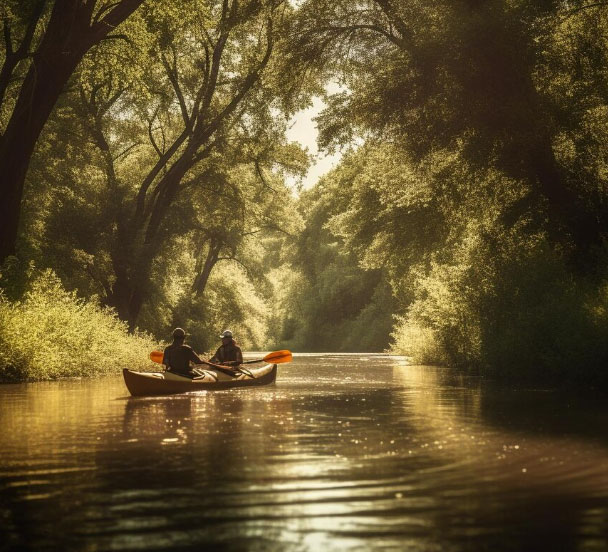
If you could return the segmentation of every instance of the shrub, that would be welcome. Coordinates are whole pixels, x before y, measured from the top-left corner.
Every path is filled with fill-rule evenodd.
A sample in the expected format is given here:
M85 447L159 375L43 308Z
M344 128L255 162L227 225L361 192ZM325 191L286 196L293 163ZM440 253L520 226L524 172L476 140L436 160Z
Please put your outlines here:
M0 293L0 382L44 380L71 377L95 376L117 372L123 368L145 369L153 366L147 355L159 344L150 336L142 333L128 334L126 324L120 321L112 310L98 305L94 298L86 301L77 297L75 293L66 291L58 277L51 270L45 270L31 280L21 301L12 302Z
M395 351L413 357L414 362L452 365L468 369L480 369L482 373L511 382L553 384L576 383L606 387L608 380L608 284L599 284L593 279L573 275L560 254L543 239L523 241L505 236L501 247L490 252L482 241L475 243L461 258L461 264L435 264L415 281L415 298L404 317L398 318L393 335Z
M393 351L406 356L415 364L448 364L449 360L442 349L437 334L431 328L422 326L415 321L411 321L404 317L397 316L394 330L391 335L394 341L393 347Z

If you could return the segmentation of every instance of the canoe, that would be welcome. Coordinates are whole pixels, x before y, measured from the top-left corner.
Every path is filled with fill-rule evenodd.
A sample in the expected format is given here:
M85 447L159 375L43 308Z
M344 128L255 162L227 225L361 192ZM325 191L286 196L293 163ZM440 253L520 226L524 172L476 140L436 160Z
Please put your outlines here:
M239 387L259 386L274 383L276 379L277 369L277 364L269 364L259 368L245 368L252 375L240 374L234 377L212 369L206 370L199 370L201 377L193 380L168 372L140 372L124 369L123 374L126 385L132 396L143 396L166 395L197 391L207 391L229 389Z

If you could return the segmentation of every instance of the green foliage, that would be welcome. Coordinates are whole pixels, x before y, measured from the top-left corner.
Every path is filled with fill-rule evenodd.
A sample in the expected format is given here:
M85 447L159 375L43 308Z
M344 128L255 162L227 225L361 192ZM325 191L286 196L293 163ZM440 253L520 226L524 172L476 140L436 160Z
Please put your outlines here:
M500 243L488 244L478 240L468 251L468 261L455 265L435 265L415 283L415 298L404 317L400 318L394 333L395 349L421 363L447 363L469 369L479 369L494 378L531 383L561 384L571 382L604 386L608 384L608 374L605 369L608 359L608 322L605 305L605 282L598 287L592 281L573 278L560 256L542 236L524 242L522 236L511 235Z
M599 284L592 278L574 277L559 253L544 239L523 247L515 241L505 246L508 256L500 260L496 277L493 282L493 293L485 294L478 299L481 322L482 358L489 372L501 378L556 383L567 381L607 386L608 382L608 320L605 313L605 281Z
M336 68L350 91L331 101L321 117L321 142L329 146L340 145L357 133L399 143L409 159L422 162L441 153L457 151L460 158L471 170L495 169L510 178L525 181L529 192L510 213L513 219L532 213L549 228L551 241L570 248L571 259L580 266L608 231L608 218L597 186L598 166L603 166L599 134L605 141L604 122L596 115L605 108L606 73L603 69L608 52L603 37L608 24L607 11L602 8L575 10L570 14L564 3L506 2L490 0L473 4L443 1L430 3L369 1L353 6L348 2L307 1L304 9L307 19L301 21L302 42L298 43L301 58L314 66L311 53L317 45L336 60ZM558 155L557 142L566 140L577 150L576 161L566 164Z
M324 267L320 273L315 275L314 285L310 282L302 282L290 289L291 296L284 307L283 331L280 335L282 346L300 351L342 351L347 352L372 351L381 351L387 348L392 321L392 296L379 271L365 271L357 267L355 259L343 257L337 251L335 260Z
M231 329L240 346L247 349L262 350L273 336L268 335L268 321L270 309L267 298L252 283L243 268L235 263L223 262L214 270L204 295L197 296L189 292L187 286L176 286L177 295L171 298L171 302L163 305L148 305L142 314L141 322L147 327L152 327L157 335L169 336L172 329L177 326L185 328L189 336L188 342L198 352L212 352L219 345L218 334L225 329Z
M58 328L68 307L93 320L115 320L98 334L100 343L119 333L126 344L124 330L109 312L64 291L49 273L30 284L28 262L53 270L67 289L115 307L121 318L163 337L176 325L186 327L197 350L213 350L220 330L231 326L245 348L288 347L298 350L379 351L390 346L420 361L455 365L514 380L607 383L608 340L607 173L608 10L600 4L486 0L481 2L348 0L258 1L150 0L84 57L44 130L27 175L20 257L5 265L3 317L14 377L33 378L42 365L32 349L16 349L19 318L42 320L45 308L51 313L48 325ZM300 146L286 141L287 122L294 111L308 105L312 94L322 95L329 79L343 85L318 118L322 148L348 147L339 166L296 201L285 181L303 174L310 160ZM1 9L16 39L26 33L31 6L11 0ZM27 63L18 64L1 103L0 126L4 126ZM44 365L50 377L88 369L55 359ZM36 44L49 11L46 7L33 37ZM64 344L48 351L49 358L62 359ZM49 329L50 343L60 342Z
M511 179L495 170L472 170L456 151L434 155L417 164L401 147L387 143L376 145L369 143L346 156L310 195L316 199L304 211L309 226L301 238L297 257L318 260L302 269L309 278L298 282L304 297L314 296L317 302L299 305L289 329L301 336L308 320L340 319L342 283L345 290L356 290L345 269L336 267L338 255L356 254L361 264L371 270L382 270L389 276L395 301L402 313L392 330L393 351L412 357L415 362L448 364L510 380L552 383L568 381L607 385L608 338L604 306L605 280L596 276L607 273L600 262L598 272L588 277L572 272L564 248L556 248L531 215L508 227L505 221L510 210L528 191L525 181ZM316 332L309 341L327 346L323 339L324 326L310 325ZM333 243L334 252L318 244ZM338 323L339 343L351 329L342 334ZM318 228L325 228L323 240L319 240Z
M548 382L571 381L607 385L608 337L605 314L605 282L608 277L605 248L608 231L605 152L608 130L606 123L606 74L608 11L601 5L487 1L470 4L441 1L432 3L373 0L355 5L345 1L309 0L303 3L296 26L297 34L289 60L294 70L326 72L329 68L348 90L330 98L319 120L322 145L329 149L362 141L321 184L328 216L320 218L314 208L304 211L308 228L322 226L331 234L320 241L311 230L312 244L332 243L343 256L354 255L360 266L387 274L399 313L393 331L394 349L422 361L461 366L511 380ZM302 267L307 294L325 292L324 269L330 274L336 254L325 249L313 257L317 264ZM306 242L303 238L295 255L306 258ZM327 295L329 304L340 305L340 293ZM295 316L323 315L300 308Z
M55 274L49 269L32 277L22 301L13 302L0 294L0 382L41 380L83 376L96 376L119 372L122 368L145 369L152 367L147 355L159 344L151 336L141 333L129 335L125 324L117 319L113 312L99 306L94 298L87 300L79 299L74 292L67 292Z
M293 268L283 267L270 276L275 288L275 314L269 325L277 330L282 346L297 350L316 351L382 351L388 347L394 309L394 301L383 270L367 270L359 266L356 256L346 250L341 238L335 236L325 227L332 215L340 208L341 200L333 181L330 176L315 188L301 196L299 206L306 221L306 226L298 236L288 240L283 253L289 260Z
M245 267L249 286L267 286L259 260L261 243L268 235L295 231L299 218L290 216L291 194L285 178L303 174L310 160L301 147L285 139L288 113L279 111L280 104L300 103L302 98L287 98L284 77L275 71L272 47L290 16L287 7L277 12L277 2L213 2L182 0L175 2L150 1L117 28L114 38L91 48L73 75L70 89L62 97L46 127L29 170L25 194L21 252L24 259L34 259L37 265L52 268L66 285L85 296L98 294L103 304L113 306L124 321L165 336L180 302L203 302L207 284L216 264L231 263ZM305 84L292 93L305 97Z

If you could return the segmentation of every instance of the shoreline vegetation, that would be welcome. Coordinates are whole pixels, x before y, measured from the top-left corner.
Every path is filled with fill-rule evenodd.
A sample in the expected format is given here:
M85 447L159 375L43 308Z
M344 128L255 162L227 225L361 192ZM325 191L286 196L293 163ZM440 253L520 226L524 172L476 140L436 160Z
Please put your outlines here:
M482 2L379 0L305 0L294 2L271 0L134 0L63 2L6 0L0 4L0 176L0 289L0 379L7 381L75 376L148 366L148 352L176 326L185 327L195 351L212 350L219 331L230 327L245 350L285 349L313 352L370 352L390 349L423 363L439 364L509 382L608 388L608 47L608 4L486 0ZM315 119L319 152L341 151L340 161L309 190L301 187L315 156L291 132L295 120L320 99L325 106Z
M151 335L141 332L129 335L127 325L118 319L112 310L99 306L95 301L78 298L75 293L66 291L57 276L50 269L36 275L29 284L21 300L11 301L0 294L0 383L26 382L78 377L93 377L121 371L125 367L140 370L152 369L153 365L148 356L153 349L159 348L159 343Z
M94 298L87 300L77 297L75 292L66 291L61 281L52 270L32 271L29 280L24 285L21 300L12 301L0 292L0 383L30 382L80 377L96 377L120 372L125 367L144 371L159 368L149 360L149 351L162 349L165 345L146 332L129 333L127 324L119 319L113 309L100 306ZM452 364L436 333L415 324L415 319L397 318L392 347L384 352L407 356L417 364L451 365L454 369L512 383L525 384L543 384L560 387L573 384L604 388L603 370L593 361L606 345L601 341L605 330L596 326L607 323L608 289L603 294L604 308L583 307L584 313L576 311L575 305L580 305L577 297L575 302L549 301L552 317L543 316L532 324L536 326L542 320L553 320L552 324L562 331L553 334L561 339L553 348L537 347L540 340L531 338L528 344L533 350L523 351L522 341L518 339L519 351L505 352L505 360L511 363L518 353L525 362L535 357L543 377L528 368L524 373L497 361L494 366L483 366L479 361L481 357L470 354L468 365ZM575 379L573 369L577 365L581 366L579 380ZM467 339L474 338L469 325ZM593 332L585 324L595 324ZM498 373L497 369L503 369L507 373Z

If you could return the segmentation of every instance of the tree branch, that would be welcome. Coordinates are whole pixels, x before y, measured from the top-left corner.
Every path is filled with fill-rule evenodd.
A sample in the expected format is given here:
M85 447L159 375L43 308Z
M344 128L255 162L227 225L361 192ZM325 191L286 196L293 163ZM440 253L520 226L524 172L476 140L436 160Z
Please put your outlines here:
M362 24L355 24L357 25L335 26L328 26L319 28L320 31L332 31L340 33L339 34L352 32L358 30L370 30L380 34L403 50L405 46L404 42L399 38L380 27L376 25Z
M38 0L35 4L25 32L22 40L17 50L13 50L10 24L6 18L3 20L3 34L6 47L6 53L4 62L0 71L0 105L2 104L7 89L10 83L14 81L13 73L19 62L29 56L29 51L34 34L44 8L45 0Z
M102 41L109 40L122 40L126 41L129 45L133 45L133 40L132 42L131 38L124 34L108 34L107 36L102 39Z
M163 53L161 51L161 60L162 62L168 77L172 85L179 103L183 119L186 127L190 127L191 123L183 93L180 87L177 66L177 59L175 49L173 45L170 46L173 59L173 65L171 66Z
M122 157L127 155L130 151L141 144L140 142L136 142L128 147L120 153L116 155L113 159L113 161L117 161L118 160Z
M409 46L411 47L413 43L413 35L404 22L396 13L389 0L374 0L375 2L381 9L388 19L389 23L394 24L401 37L403 43L402 47Z
M115 28L134 12L145 0L121 0L120 2L116 2L105 7L96 15L90 27L89 38L91 44L99 43L109 32ZM102 18L100 16L104 14L107 14Z
M121 4L121 0L116 2L112 3L105 6L96 14L93 20L93 23L97 23L100 19L103 14L106 13L115 7ZM94 1L91 3L93 4L96 2Z
M573 15L579 12L587 9L599 7L608 6L608 2L596 2L596 3L584 5L567 11L565 16L564 19Z
M187 138L190 134L188 129L184 129L180 135L176 138L170 148L163 153L153 168L149 172L143 181L137 196L136 205L135 218L136 222L140 222L145 210L146 195L150 186L156 177Z
M270 58L273 49L272 28L272 20L268 19L267 42L267 47L263 58L257 67L250 72L245 79L241 89L237 92L233 98L208 125L205 129L199 127L200 121L197 125L199 128L195 129L195 133L199 132L203 135L207 137L215 132L223 120L232 114L232 113L258 79L261 72L266 66Z
M107 100L100 105L100 114L104 115L118 100L127 90L127 87L121 88Z
M266 187L276 194L277 190L271 187L267 182L261 168L260 163L258 158L256 158L254 162L255 167L257 173L265 187Z
M159 158L164 154L158 146L154 137L153 132L152 126L157 114L159 108L157 106L157 109L152 117L148 121L148 136L151 143Z
M252 270L235 256L232 256L228 257L219 257L217 258L217 262L224 261L232 261L243 267L249 278L254 279L254 275Z
M10 57L13 53L10 25L8 19L9 18L5 18L3 22L3 34L6 47L6 57Z

